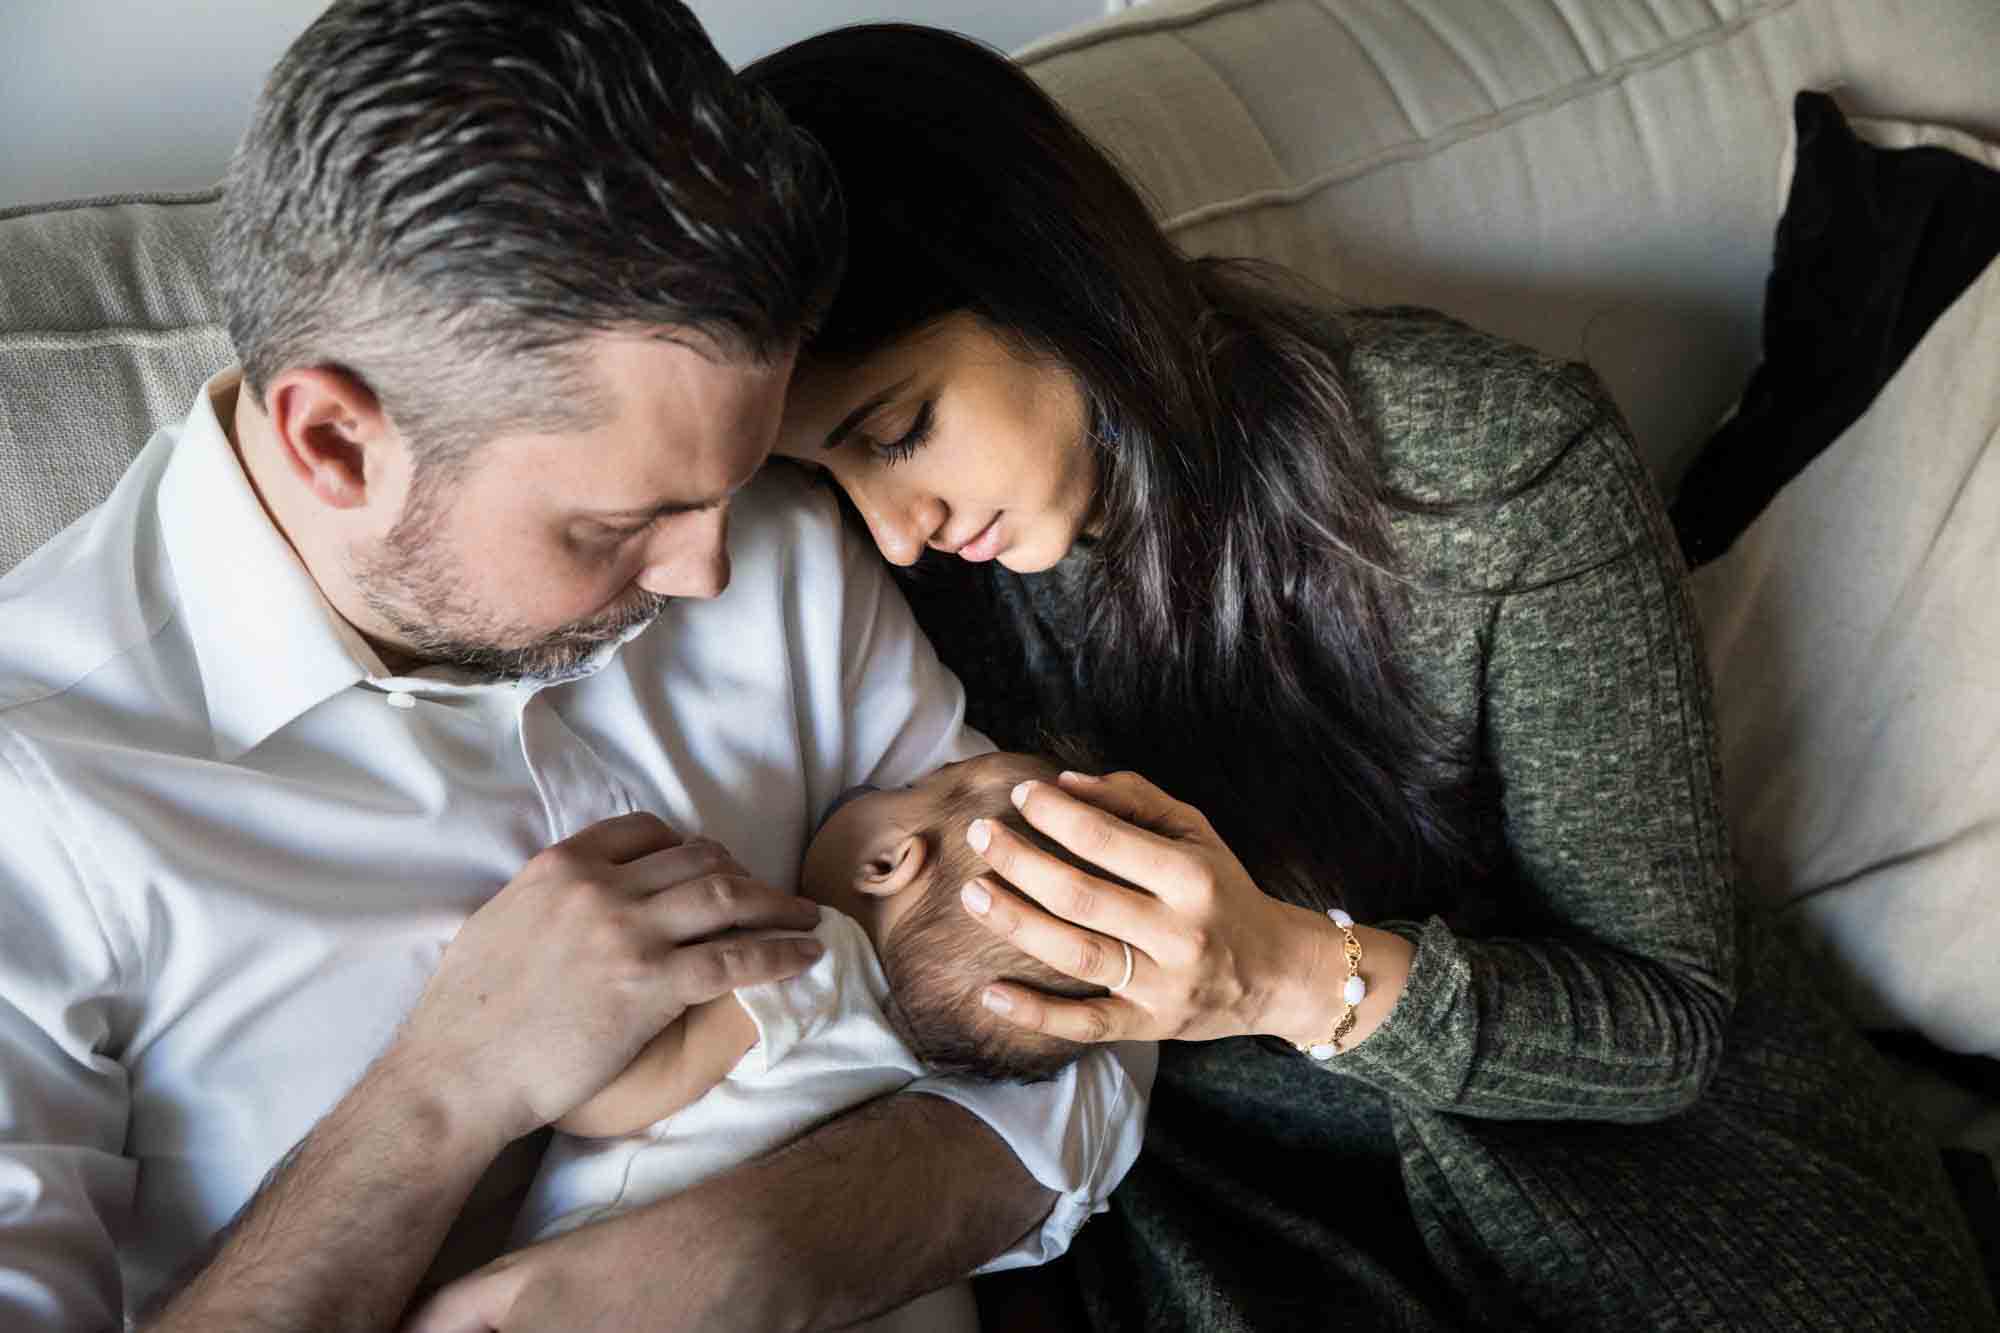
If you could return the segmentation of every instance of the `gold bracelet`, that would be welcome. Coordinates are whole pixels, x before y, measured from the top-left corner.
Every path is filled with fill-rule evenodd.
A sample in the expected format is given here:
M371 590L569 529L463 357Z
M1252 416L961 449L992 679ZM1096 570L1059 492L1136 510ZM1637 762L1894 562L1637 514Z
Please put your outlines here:
M1361 944L1353 931L1354 922L1349 914L1338 908L1327 910L1327 915L1343 933L1346 974L1342 989L1343 1008L1337 1019L1332 1033L1325 1042L1302 1044L1297 1048L1314 1059L1324 1061L1343 1052L1341 1044L1357 1023L1356 1007L1365 999L1367 987L1359 972L1363 956Z

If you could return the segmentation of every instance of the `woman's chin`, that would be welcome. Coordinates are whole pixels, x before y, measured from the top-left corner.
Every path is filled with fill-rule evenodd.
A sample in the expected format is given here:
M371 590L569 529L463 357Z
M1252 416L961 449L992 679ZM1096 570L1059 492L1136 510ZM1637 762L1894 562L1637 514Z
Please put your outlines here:
M1037 535L1011 541L993 557L994 561L1014 573L1029 574L1044 572L1059 564L1074 548L1078 541L1087 539L1080 526L1075 530L1059 525L1054 533Z
M1059 551L1052 553L1044 546L1036 545L1016 544L1000 551L992 558L993 562L1016 574L1031 574L1045 571L1060 561L1063 552Z

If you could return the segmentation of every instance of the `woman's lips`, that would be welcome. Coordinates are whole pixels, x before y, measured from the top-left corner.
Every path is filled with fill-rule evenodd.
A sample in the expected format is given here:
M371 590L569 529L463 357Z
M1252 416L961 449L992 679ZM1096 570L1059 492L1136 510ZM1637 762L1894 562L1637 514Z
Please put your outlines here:
M992 521L970 540L959 547L954 553L962 559L973 562L991 561L1002 549L1002 534L1000 528L1000 516L996 515Z

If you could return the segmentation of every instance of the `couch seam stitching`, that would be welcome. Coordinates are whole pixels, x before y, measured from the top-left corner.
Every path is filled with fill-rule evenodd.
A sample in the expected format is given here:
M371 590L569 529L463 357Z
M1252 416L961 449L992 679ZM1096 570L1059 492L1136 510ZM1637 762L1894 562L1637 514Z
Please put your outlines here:
M113 325L84 330L27 330L0 334L0 352L17 351L59 351L88 350L99 346L130 345L166 346L187 334L220 333L227 337L227 325L218 321L205 321L188 324L158 327Z
M1451 38L1421 4L1411 4L1408 11L1416 21L1460 67L1494 110L1500 109L1501 101L1499 90L1490 83L1484 71L1476 69Z
M1174 30L1166 35L1187 54L1230 98L1246 124L1250 126L1263 150L1265 160L1281 174L1284 169L1284 160L1263 123L1256 116L1247 100L1217 62L1188 40L1184 34Z
M197 205L219 202L223 193L219 185L198 191L119 193L37 203L0 207L0 222L98 207L145 205L167 207Z
M1261 7L1267 0L1218 0L1204 8L1180 14L1142 17L1121 22L1115 20L1103 27L1069 36L1051 38L1046 46L1037 46L1025 53L1025 58L1019 62L1024 69L1030 69L1047 60L1132 36L1169 32L1178 28L1197 26L1212 17L1244 9Z
M1345 16L1336 11L1332 0L1311 0L1311 7L1345 38L1366 63L1394 105L1412 137L1404 143L1424 143L1427 139L1402 89L1374 48Z

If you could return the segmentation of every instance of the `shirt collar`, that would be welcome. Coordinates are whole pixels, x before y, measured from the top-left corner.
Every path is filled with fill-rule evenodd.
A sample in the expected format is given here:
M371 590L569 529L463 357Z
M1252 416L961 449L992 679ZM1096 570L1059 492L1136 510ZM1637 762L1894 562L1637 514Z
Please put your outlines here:
M386 670L362 637L336 613L256 496L218 415L233 408L241 373L230 369L203 385L181 430L159 486L158 510L163 544L172 563L182 616L197 654L216 754L232 762L327 698Z

